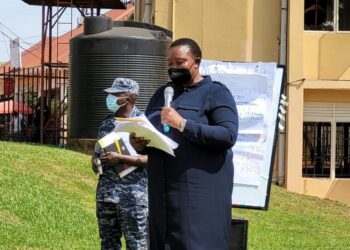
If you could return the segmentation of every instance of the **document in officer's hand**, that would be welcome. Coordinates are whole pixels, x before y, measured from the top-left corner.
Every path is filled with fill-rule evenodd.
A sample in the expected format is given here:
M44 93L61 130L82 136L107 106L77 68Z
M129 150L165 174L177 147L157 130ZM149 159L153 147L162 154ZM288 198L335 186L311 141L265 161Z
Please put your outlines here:
M117 152L118 154L127 155L137 156L138 154L130 144L129 141L129 133L121 132L117 132L113 131L105 136L99 140L98 141L97 143L101 150L101 152ZM138 168L134 166L130 166L126 164L121 164L116 168L119 175L119 177L124 178L123 177Z
M133 118L116 118L117 124L116 131L119 132L130 132L128 133L134 132L137 137L142 137L146 140L150 140L150 143L146 146L157 148L171 155L175 156L173 150L177 148L178 144L174 141L158 131L149 121L145 115Z

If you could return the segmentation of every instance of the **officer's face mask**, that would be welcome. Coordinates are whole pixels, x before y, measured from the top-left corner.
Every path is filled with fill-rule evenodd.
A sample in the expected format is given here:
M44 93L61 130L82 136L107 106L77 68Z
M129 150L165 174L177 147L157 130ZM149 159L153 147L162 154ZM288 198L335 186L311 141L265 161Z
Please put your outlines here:
M111 94L108 94L107 98L106 96L106 103L108 110L114 113L118 111L121 107L126 105L128 103L125 103L121 105L118 104L118 100L128 98L127 96L123 97L117 97Z
M173 82L177 85L183 85L189 82L190 81L192 76L191 75L190 70L193 65L194 65L195 62L195 60L189 68L169 68L168 71L169 76L172 81Z

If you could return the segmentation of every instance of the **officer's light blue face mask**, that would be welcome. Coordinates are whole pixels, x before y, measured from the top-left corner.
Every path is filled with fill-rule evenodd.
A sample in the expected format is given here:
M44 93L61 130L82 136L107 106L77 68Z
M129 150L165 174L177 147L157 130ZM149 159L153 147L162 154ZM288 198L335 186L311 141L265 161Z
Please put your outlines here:
M120 99L124 99L129 97L117 97L111 94L107 94L109 95L106 98L106 103L108 110L114 113L118 111L121 107L126 105L128 103L125 103L121 105L119 105L117 101Z

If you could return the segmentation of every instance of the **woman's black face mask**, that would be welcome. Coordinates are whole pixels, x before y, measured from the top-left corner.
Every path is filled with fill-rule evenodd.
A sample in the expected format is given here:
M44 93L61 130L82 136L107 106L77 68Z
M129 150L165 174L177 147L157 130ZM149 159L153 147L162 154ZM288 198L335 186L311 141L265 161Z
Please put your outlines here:
M178 68L171 68L167 70L169 71L168 72L169 76L173 82L177 85L183 85L190 81L191 79L191 75L188 69L182 68L176 69Z
M189 70L193 65L196 62L194 61L190 67L189 69L185 68L169 68L168 71L169 76L172 81L173 82L177 85L183 85L187 83L191 80L191 74Z

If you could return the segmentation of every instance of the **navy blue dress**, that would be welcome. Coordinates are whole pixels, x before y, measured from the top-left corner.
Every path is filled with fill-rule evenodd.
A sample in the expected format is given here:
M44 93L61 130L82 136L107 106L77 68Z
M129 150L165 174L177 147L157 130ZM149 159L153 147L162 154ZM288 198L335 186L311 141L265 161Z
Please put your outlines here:
M183 250L187 249L196 250L220 250L229 249L229 241L231 217L231 196L233 185L233 154L231 148L235 144L238 133L238 116L236 106L231 93L223 84L212 81L210 77L205 77L201 82L189 88L178 87L170 83L158 89L151 99L146 111L147 116L151 122L159 131L163 132L163 128L160 122L160 112L164 104L164 89L168 86L174 86L174 96L171 106L183 117L188 120L183 133L173 128L166 134L179 144L174 157L154 148L147 148L148 160L149 209L150 243L150 249L155 250L162 249Z

